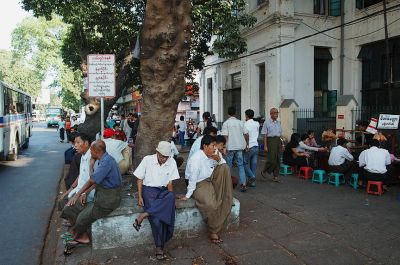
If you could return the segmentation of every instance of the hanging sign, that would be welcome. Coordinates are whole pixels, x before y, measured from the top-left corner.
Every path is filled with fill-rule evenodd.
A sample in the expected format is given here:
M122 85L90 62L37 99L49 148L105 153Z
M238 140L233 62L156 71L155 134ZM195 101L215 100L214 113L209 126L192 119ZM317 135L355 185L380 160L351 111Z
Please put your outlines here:
M111 54L92 54L87 56L88 68L88 83L89 97L115 97L116 88L115 87L115 55Z
M378 129L398 129L399 119L399 115L384 114L380 114L379 117L378 125Z
M366 130L366 132L368 132L372 134L376 134L377 132L377 128L376 130L377 125L377 121L378 123L377 119L373 118L371 118L371 120Z

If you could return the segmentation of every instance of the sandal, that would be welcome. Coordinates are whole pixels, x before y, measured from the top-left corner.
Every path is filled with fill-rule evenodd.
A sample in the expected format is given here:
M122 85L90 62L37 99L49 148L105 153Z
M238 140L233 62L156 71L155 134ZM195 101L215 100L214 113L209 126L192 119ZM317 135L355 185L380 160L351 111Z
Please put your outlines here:
M279 178L275 177L273 177L272 180L273 182L280 183L281 182Z
M217 244L219 244L223 242L223 240L218 236L216 237L209 237L211 243L219 245Z
M137 232L138 231L139 231L141 227L141 224L139 224L137 219L136 218L134 224L133 222L133 226Z
M163 253L155 253L155 255L156 259L160 261L163 260L167 259L167 255L166 255Z
M64 253L65 256L71 255L73 251L73 249L80 247L86 247L90 245L90 242L88 242L86 243L75 240L71 240L65 244Z
M247 191L247 187L245 185L241 185L240 188L241 193L242 192L246 192Z
M64 233L59 237L62 239L64 239L69 238L74 236L70 233L70 232L66 232Z

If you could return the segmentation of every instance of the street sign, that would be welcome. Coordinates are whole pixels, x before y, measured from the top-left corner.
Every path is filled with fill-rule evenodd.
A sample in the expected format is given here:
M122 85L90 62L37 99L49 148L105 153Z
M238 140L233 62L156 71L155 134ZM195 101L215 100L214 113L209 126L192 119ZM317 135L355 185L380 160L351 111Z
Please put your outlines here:
M88 68L88 83L89 97L115 97L116 88L115 87L115 55L111 54L91 54L87 56Z
M382 114L380 114L379 117L378 125L378 129L398 129L399 119L400 115Z

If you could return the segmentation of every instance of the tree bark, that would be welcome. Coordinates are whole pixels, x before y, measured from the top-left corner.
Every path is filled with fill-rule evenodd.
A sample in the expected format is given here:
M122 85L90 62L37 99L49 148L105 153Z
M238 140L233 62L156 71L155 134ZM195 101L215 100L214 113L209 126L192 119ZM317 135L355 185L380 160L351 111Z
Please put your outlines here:
M141 68L140 70L143 87L143 105L141 119L135 145L135 166L139 163L144 156L155 152L155 148L160 140L170 140L177 110L178 104L184 94L185 88L185 72L187 63L191 32L192 23L191 16L191 0L147 0L145 18L142 30L141 38Z

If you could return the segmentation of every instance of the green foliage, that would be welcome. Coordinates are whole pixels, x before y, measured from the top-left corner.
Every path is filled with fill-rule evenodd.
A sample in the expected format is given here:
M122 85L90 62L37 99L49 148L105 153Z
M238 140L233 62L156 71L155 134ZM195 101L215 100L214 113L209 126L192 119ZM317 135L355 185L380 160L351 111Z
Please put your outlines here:
M40 93L41 83L51 76L54 80L51 86L56 90L60 91L62 105L67 108L71 108L75 110L79 109L82 73L78 70L74 70L63 63L61 54L62 52L62 45L66 36L69 31L69 26L62 21L59 17L54 16L49 21L42 17L38 18L25 18L22 22L12 33L12 55L11 64L19 68L21 64L26 66L30 71L13 71L16 80L9 81L12 83L20 86L33 95L36 96ZM35 85L33 89L17 81L29 73L32 73L26 79L30 86L30 79L35 80Z
M34 97L39 95L41 87L41 83L40 74L31 67L21 60L14 60L12 52L8 51L0 51L0 80L1 80L11 85L19 88L27 92Z
M88 53L112 53L117 55L117 69L122 63L127 50L133 49L144 16L145 0L96 0L80 1L74 0L70 1L62 0L21 0L25 10L31 10L37 16L44 16L50 19L54 13L61 16L65 22L71 25L63 43L62 52L64 62L75 69L80 69ZM193 0L192 18L193 22L192 39L188 40L191 44L187 69L187 77L190 77L195 69L201 69L204 65L204 57L215 52L221 57L232 59L237 58L238 55L246 51L247 44L240 34L240 28L249 27L255 23L255 18L244 13L246 5L246 0L207 0L199 1ZM125 88L134 85L140 85L139 64L138 60L132 61L129 73L125 79ZM212 35L218 36L211 48L210 44Z

